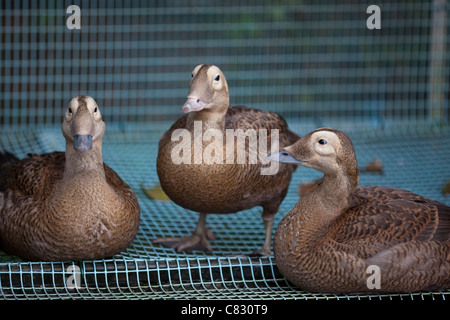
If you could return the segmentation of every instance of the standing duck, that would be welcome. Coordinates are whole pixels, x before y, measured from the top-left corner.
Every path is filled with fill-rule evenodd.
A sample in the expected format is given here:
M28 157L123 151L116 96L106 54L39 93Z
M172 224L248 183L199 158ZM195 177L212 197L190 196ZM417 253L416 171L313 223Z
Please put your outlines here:
M193 70L190 89L186 103L182 107L182 111L187 114L176 121L168 131L164 133L160 140L157 161L157 171L162 189L175 203L187 209L201 213L194 234L184 237L159 238L153 242L171 246L178 252L197 249L211 251L212 247L209 240L214 238L214 234L206 227L206 215L213 213L233 213L258 206L263 206L262 216L266 231L264 244L260 250L253 251L257 255L271 255L271 241L274 216L287 192L291 178L296 166L282 163L273 173L262 174L262 169L267 167L267 163L250 163L250 156L255 144L250 144L251 136L246 143L232 137L232 148L227 149L230 145L229 132L253 133L257 146L272 147L278 142L281 147L294 143L299 137L290 131L284 119L277 114L243 106L229 107L229 94L227 82L223 73L216 65L199 65ZM173 161L173 151L179 149L180 139L176 137L179 132L187 133L183 137L188 147L184 151L188 155L185 162ZM238 162L241 151L249 161ZM224 143L216 144L215 152L208 152L209 148L220 141Z
M359 174L355 152L350 139L341 131L321 128L308 134L294 144L269 157L273 160L289 163L294 163L323 172L324 175L317 186L303 196L289 213L282 219L277 228L274 239L274 256L280 272L290 281L301 289L313 292L338 293L409 292L446 289L450 288L450 207L438 202L402 189L374 186L358 187Z
M130 245L138 231L140 212L138 201L131 188L109 167L102 161L102 138L106 128L95 100L87 96L78 96L70 101L62 125L62 132L66 141L66 151L39 155L35 154L22 160L11 161L11 155L6 156L7 164L2 169L0 176L0 247L8 253L26 260L56 261L94 259L110 257L124 250Z

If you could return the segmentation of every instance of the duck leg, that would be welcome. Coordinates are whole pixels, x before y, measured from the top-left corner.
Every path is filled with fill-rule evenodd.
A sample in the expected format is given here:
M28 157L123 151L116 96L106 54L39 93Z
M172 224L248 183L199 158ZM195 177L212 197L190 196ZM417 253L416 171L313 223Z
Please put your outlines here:
M265 231L265 240L263 245L261 249L257 250L256 250L250 255L253 256L271 256L272 254L271 248L272 232L274 220L275 212L276 214L277 210L273 211L266 208L264 208L262 215L263 223L264 221Z
M196 226L195 230L191 236L179 237L174 237L160 238L153 240L153 243L157 243L174 248L176 252L180 252L184 250L197 250L212 251L212 247L209 241L215 239L214 233L209 230L206 226L206 213L200 213L200 216Z

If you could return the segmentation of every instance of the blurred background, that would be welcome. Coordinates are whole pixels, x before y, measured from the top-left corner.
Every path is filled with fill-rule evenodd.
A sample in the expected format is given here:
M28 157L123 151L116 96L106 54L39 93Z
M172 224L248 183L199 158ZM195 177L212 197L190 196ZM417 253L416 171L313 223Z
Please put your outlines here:
M278 112L299 126L318 126L346 122L352 127L378 129L386 126L448 124L449 66L446 48L449 39L446 1L386 1L378 3L381 13L381 29L367 29L366 22L370 15L365 11L372 2L356 1L244 1L240 0L218 1L138 1L94 1L60 0L26 1L2 0L0 20L1 34L1 111L0 124L25 127L58 124L69 100L79 94L88 94L95 98L103 109L107 121L162 130L181 114L179 109L187 95L191 70L199 63L217 64L224 72L229 83L232 104L245 104ZM81 29L68 29L65 24L71 15L65 9L73 4L81 8Z
M29 152L51 152L65 147L59 127L68 102L79 94L92 96L98 102L107 126L103 147L104 159L138 194L142 211L141 230L133 246L117 259L175 259L218 257L250 251L262 243L264 231L257 209L234 215L211 215L207 222L216 235L213 253L191 252L177 254L171 249L151 245L151 239L164 235L188 235L192 230L199 216L169 202L148 199L142 186L151 188L158 183L155 166L158 138L182 113L180 108L186 99L192 70L199 64L216 64L224 73L229 84L231 105L242 104L279 113L286 119L292 129L301 135L320 127L328 126L346 131L353 140L361 169L360 185L387 185L407 189L450 205L450 179L449 46L449 5L446 0L414 1L372 1L230 0L167 1L119 0L51 0L29 1L0 0L0 147L23 157ZM307 185L321 176L316 171L300 168L296 172L288 194L280 209L276 222L292 208ZM72 14L65 11L72 4L80 7L81 29L69 29L65 24ZM372 13L365 12L371 4L380 7L380 29L369 29L366 24ZM10 269L19 259L3 255L0 259Z

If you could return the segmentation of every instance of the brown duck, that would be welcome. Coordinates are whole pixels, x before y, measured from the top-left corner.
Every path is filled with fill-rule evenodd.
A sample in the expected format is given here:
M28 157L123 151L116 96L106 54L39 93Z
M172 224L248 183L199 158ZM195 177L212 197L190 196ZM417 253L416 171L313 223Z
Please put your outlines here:
M318 185L302 197L295 206L282 220L277 228L274 240L274 254L277 266L284 276L301 289L314 292L337 293L409 292L446 289L450 288L450 207L438 202L404 190L394 188L369 186L357 187L359 176L356 157L351 140L342 132L331 129L318 129L305 136L297 142L278 153L270 156L272 160L294 163L321 171L324 175Z
M26 260L60 261L69 260L99 259L112 256L124 250L131 244L138 230L140 210L136 196L128 185L109 167L102 161L102 138L106 128L95 100L87 96L79 96L71 100L62 123L62 131L66 141L66 151L40 155L34 154L22 160L12 161L10 156L6 156L6 163L0 176L0 246L6 252Z
M223 73L216 65L199 65L193 70L192 79L187 101L182 108L186 115L177 120L167 132L160 138L157 162L157 171L163 191L177 204L187 209L201 213L196 229L191 236L156 239L154 242L172 246L177 251L199 249L209 251L213 250L208 240L215 236L206 226L206 215L213 213L232 213L258 206L263 206L262 216L266 232L264 244L260 250L253 253L260 255L271 255L271 238L274 216L287 192L291 178L296 166L283 164L270 174L270 165L261 161L251 162L250 156L255 150L255 144L250 143L251 137L244 141L235 136L225 144L229 132L253 133L258 146L264 145L268 153L278 140L281 147L294 143L299 137L290 131L285 121L277 114L243 106L229 107L229 94L227 82ZM173 152L178 153L180 141L187 142L188 147L183 151L186 161L179 163L173 159ZM246 161L239 161L239 152L244 152ZM216 142L214 152L208 152ZM262 168L269 169L266 173L262 175ZM195 144L199 141L200 148L195 149ZM184 134L183 138L177 138L180 132ZM275 136L278 131L279 140Z

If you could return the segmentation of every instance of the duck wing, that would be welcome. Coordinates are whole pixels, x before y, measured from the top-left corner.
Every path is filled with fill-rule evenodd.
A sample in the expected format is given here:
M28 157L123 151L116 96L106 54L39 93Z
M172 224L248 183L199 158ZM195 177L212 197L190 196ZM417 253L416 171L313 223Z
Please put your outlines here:
M51 193L55 186L62 178L64 170L65 158L65 154L62 152L54 152L40 155L36 154L32 154L27 158L15 161L3 170L0 179L0 191L4 191L7 189L18 192L24 196L37 197L45 197Z
M381 250L394 245L414 240L425 242L435 240L448 241L450 232L450 208L438 202L405 190L386 187L358 187L350 199L351 207L338 219L333 239L339 243L344 243L363 251L362 256L369 256Z
M256 130L263 129L270 130L277 129L279 130L280 144L282 146L287 146L296 142L300 137L296 134L288 129L288 125L284 118L278 114L258 109L241 106L230 106L227 112L225 126L226 129L243 129L244 131L250 129ZM271 132L268 132L269 137Z

